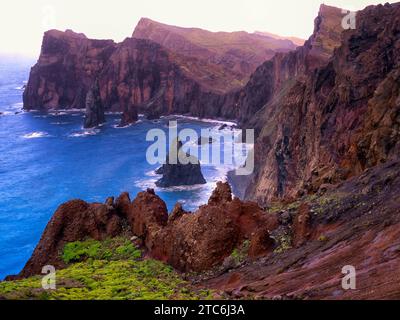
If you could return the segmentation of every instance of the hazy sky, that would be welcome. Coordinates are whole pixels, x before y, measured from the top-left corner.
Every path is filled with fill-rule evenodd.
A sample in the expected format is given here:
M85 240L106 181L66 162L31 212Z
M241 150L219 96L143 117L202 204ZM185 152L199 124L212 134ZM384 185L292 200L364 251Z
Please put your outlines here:
M2 0L0 15L0 52L14 53L37 56L39 52L42 38L44 31L53 28L61 30L69 29L84 33L91 38L113 39L119 41L131 35L140 17L146 17L162 22L180 26L204 28L213 31L233 31L244 30L249 32L258 31L266 31L287 36L309 37L313 29L313 21L318 11L319 5L323 2L330 5L356 10L363 8L367 5L381 3L386 1L362 0L190 0L34 0Z

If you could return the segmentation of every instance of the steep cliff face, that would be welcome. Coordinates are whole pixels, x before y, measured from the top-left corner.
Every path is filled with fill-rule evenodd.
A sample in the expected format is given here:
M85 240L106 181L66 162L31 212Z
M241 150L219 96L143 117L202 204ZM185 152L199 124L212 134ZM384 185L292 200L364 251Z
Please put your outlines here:
M206 63L198 64L197 69L189 67L198 61L194 59L184 57L172 52L149 40L133 39L129 38L119 44L109 41L90 40L81 34L77 34L71 31L62 32L53 30L48 32L44 36L41 55L36 65L32 68L28 84L24 94L24 106L25 110L40 109L44 110L55 109L85 108L87 94L94 83L95 79L99 79L100 92L103 108L107 110L125 112L120 125L126 125L137 120L138 109L153 117L157 117L162 114L175 113L191 113L196 116L203 112L203 106L211 99L217 99L221 92L219 87L213 88L214 81L203 80L201 85L197 80L202 77L210 78L215 70L207 67Z
M251 75L249 82L241 89L231 93L225 98L221 112L227 115L238 119L244 127L255 128L260 128L256 125L260 115L253 116L262 108L273 99L286 94L285 90L300 78L310 74L315 69L325 64L332 55L334 51L340 44L341 35L343 31L341 24L343 17L342 10L334 7L322 5L315 21L314 31L312 36L305 42L304 46L299 47L295 50L288 53L277 53L272 59L265 62L257 68L255 72Z
M265 61L272 58L276 52L286 52L295 49L296 45L288 39L282 39L243 32L212 32L196 28L184 28L163 24L143 17L139 22L134 31L132 37L151 40L158 43L174 52L177 52L185 56L192 57L205 61L210 64L218 66L221 71L230 76L236 85L244 85L258 66Z
M208 117L235 117L230 108L223 107L225 101L233 101L223 96L227 93L243 86L251 73L257 65L272 57L275 52L291 50L296 46L289 41L280 40L244 33L216 33L200 30L188 37L171 31L170 27L143 19L136 29L134 37L117 44L110 40L90 40L85 35L75 33L69 30L63 32L52 30L45 33L40 57L36 65L32 68L28 84L24 94L24 106L25 110L40 109L55 109L84 108L86 96L95 79L99 79L101 97L105 110L120 111L124 113L120 125L123 126L136 121L138 111L144 112L150 117L158 117L164 114L177 113ZM212 49L207 44L207 38L219 45ZM177 44L175 37L184 40L183 47ZM161 41L165 32L169 34L168 41ZM174 27L177 31L187 29ZM191 42L191 37L198 40ZM188 50L182 49L189 46Z
M337 42L339 31L332 36L332 31L327 31L321 18L316 19L316 32L306 44L295 52L284 55L279 55L259 68L258 72L264 71L265 78L270 85L265 88L265 102L254 118L248 121L248 126L257 128L259 135L256 144L256 170L252 182L247 189L247 196L263 203L275 198L294 197L309 192L316 192L324 184L334 183L359 173L366 168L387 160L393 155L398 154L399 128L399 91L398 83L399 71L399 4L370 6L356 14L356 29L343 31L341 43ZM249 110L248 114L255 112L257 105L248 100L243 110ZM328 43L321 47L314 44ZM326 11L326 7L322 7L322 13Z
M149 40L127 38L115 50L104 67L100 75L100 85L104 104L110 109L123 111L127 119L133 118L128 113L135 114L139 111L144 113L151 118L155 118L161 115L177 113L199 116L206 113L211 116L216 112L206 106L208 102L219 98L220 94L217 89L211 88L213 84L203 80L201 85L196 77L213 72L206 67L197 74L193 69L189 72L191 60L172 52Z
M85 106L86 95L95 78L101 71L116 47L114 42L110 40L90 40L85 35L75 33L69 30L62 32L56 30L52 30L45 33L43 40L41 52L38 62L31 70L29 80L23 95L24 109L28 110L37 109L59 109L76 108L83 109Z

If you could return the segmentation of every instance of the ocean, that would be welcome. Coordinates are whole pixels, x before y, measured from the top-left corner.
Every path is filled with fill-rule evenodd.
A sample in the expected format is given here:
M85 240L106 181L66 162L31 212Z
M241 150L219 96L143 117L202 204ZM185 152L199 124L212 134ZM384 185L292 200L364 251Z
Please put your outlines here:
M71 199L79 198L89 202L104 202L108 196L118 196L121 192L128 191L133 199L137 193L151 187L166 203L170 211L179 200L186 210L194 210L200 205L206 203L217 181L225 179L228 170L233 168L228 165L210 165L202 167L203 175L207 181L207 185L161 189L155 187L155 181L160 177L153 173L160 166L147 164L145 153L151 143L145 139L148 130L156 128L167 130L167 123L174 117L169 117L154 121L147 120L142 116L139 122L126 128L117 128L120 116L115 114L107 114L107 124L98 129L87 130L83 129L83 112L76 110L54 113L22 112L22 98L23 88L27 81L30 68L36 61L29 59L16 59L0 57L0 262L0 280L10 274L18 274L30 256L51 216L60 204ZM178 117L178 128L191 128L198 132L202 129L218 130L222 123L211 121L200 121L194 118Z

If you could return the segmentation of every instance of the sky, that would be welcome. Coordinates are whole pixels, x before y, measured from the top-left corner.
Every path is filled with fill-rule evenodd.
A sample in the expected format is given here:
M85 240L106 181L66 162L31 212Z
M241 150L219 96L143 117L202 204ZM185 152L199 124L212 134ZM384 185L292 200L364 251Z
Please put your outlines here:
M0 15L0 53L37 57L39 53L43 34L46 30L53 29L63 30L69 29L86 34L89 38L106 39L112 39L118 42L132 35L135 26L141 17L146 17L164 23L186 27L197 27L214 31L265 31L285 36L294 36L306 39L311 35L313 28L313 22L321 3L335 6L352 10L358 10L372 4L384 3L386 1L362 0L34 0L2 0Z

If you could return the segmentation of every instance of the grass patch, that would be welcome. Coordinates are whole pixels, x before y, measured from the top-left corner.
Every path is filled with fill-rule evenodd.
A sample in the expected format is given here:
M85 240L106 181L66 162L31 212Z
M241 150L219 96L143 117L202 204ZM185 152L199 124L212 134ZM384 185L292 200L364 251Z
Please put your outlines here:
M234 263L238 265L245 261L248 256L249 249L250 245L250 241L249 240L245 240L242 245L238 248L235 248L232 253L231 256L231 257L234 262Z
M102 242L97 241L90 239L82 242L80 241L69 243L65 245L62 255L62 259L66 264L83 261L88 259L113 261L118 260L138 259L141 258L141 251L134 246L129 240L121 237L119 237L112 239L108 239Z
M0 298L9 299L65 300L140 300L211 299L213 295L212 291L195 289L189 282L183 280L173 268L159 261L148 259L140 259L143 254L128 239L116 238L100 242L92 240L70 243L66 245L62 254L63 260L69 264L66 269L56 270L56 290L42 290L42 276L37 276L15 281L0 282Z

